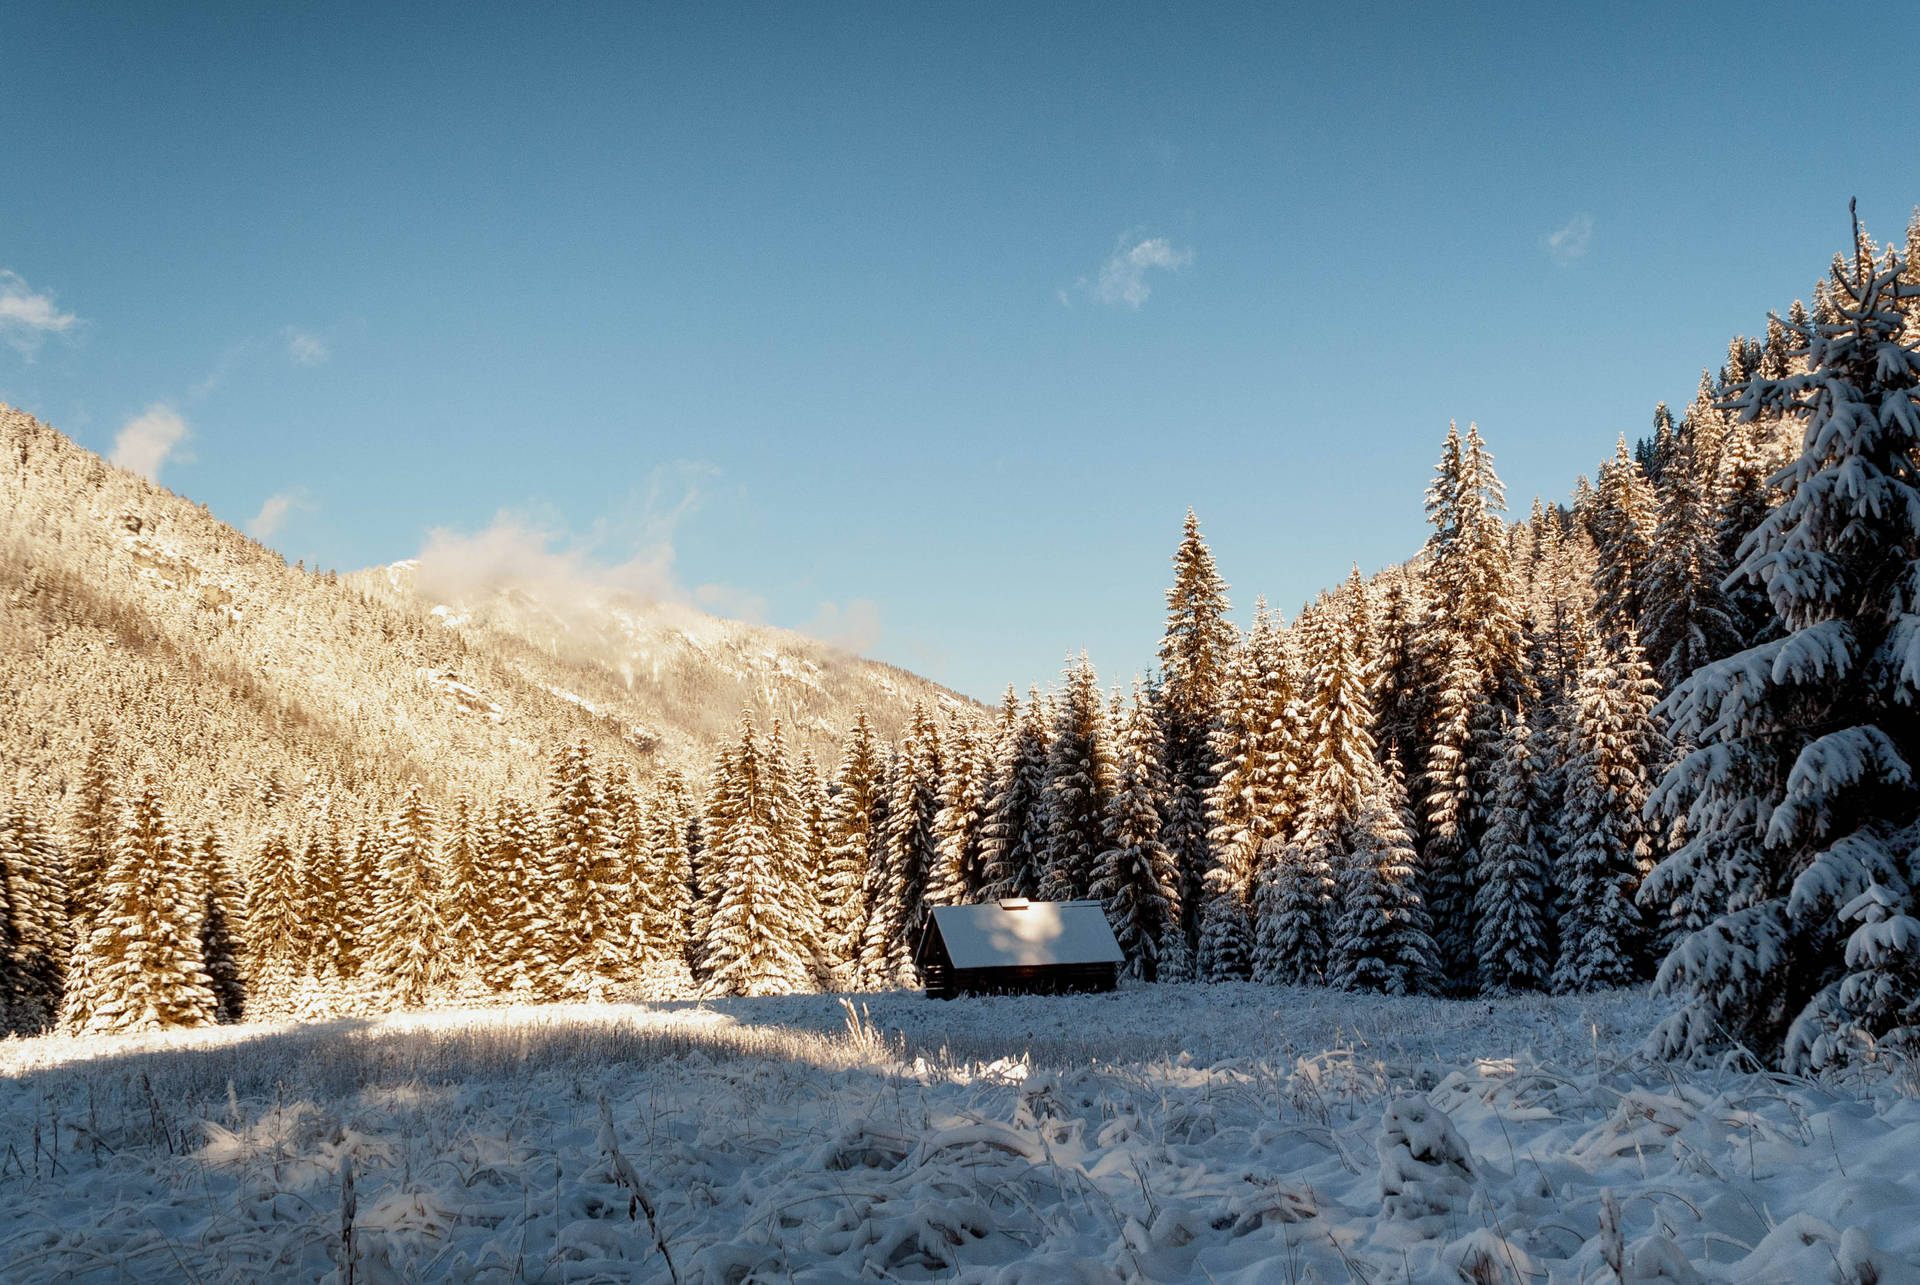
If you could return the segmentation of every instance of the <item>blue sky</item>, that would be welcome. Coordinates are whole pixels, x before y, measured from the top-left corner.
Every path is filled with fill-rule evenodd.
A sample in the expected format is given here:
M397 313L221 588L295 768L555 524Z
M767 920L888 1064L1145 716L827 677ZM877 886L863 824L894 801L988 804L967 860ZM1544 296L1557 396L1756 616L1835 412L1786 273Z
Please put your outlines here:
M575 570L843 640L980 696L1054 676L1071 648L1119 679L1150 663L1182 515L1194 506L1241 607L1263 592L1289 614L1320 586L1407 556L1422 540L1421 494L1449 418L1481 423L1515 504L1562 494L1663 399L1685 404L1702 368L1810 285L1845 237L1848 196L1882 239L1899 233L1920 193L1920 156L1890 117L1912 105L1879 74L1862 96L1830 55L1874 24L1835 26L1821 6L1144 6L5 6L0 19L9 77L0 106L0 396L258 532L289 557L343 570L437 550ZM1846 123L1878 101L1889 118Z

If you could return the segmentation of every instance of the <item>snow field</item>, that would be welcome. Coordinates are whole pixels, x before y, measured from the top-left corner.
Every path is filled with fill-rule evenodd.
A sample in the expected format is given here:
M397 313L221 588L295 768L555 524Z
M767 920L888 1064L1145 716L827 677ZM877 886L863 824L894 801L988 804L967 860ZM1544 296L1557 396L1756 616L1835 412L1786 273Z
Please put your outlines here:
M957 1279L1015 1285L1061 1282L1744 1282L1920 1282L1920 1085L1898 1069L1840 1086L1734 1069L1694 1072L1634 1060L1628 1052L1660 1015L1643 992L1453 1003L1245 985L1132 987L1112 995L930 1001L911 993L430 1012L308 1026L246 1026L144 1036L0 1042L0 1278L9 1281L340 1281L350 1225L354 1281L705 1282Z

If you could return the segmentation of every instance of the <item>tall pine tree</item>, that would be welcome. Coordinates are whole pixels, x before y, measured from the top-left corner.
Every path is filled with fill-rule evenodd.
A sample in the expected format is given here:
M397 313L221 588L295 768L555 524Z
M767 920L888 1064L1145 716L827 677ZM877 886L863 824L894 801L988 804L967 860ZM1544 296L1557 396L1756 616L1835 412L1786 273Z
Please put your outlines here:
M620 904L617 855L610 818L585 738L558 747L550 758L545 826L547 882L553 901L549 915L555 936L555 951L563 994L598 999L608 981L619 972L614 920Z
M438 812L425 798L418 783L411 787L387 825L380 852L369 963L390 1007L420 1007L439 995L446 979L438 872L435 867ZM257 923L250 923L250 934L257 939L262 931Z
M1782 497L1744 544L1737 573L1765 588L1781 635L1694 672L1667 701L1677 735L1695 747L1663 779L1654 803L1662 816L1686 818L1686 840L1649 879L1648 900L1663 905L1688 888L1718 916L1677 945L1660 969L1659 988L1684 1002L1649 1041L1655 1052L1703 1056L1734 1041L1775 1062L1799 1069L1843 1058L1873 1041L1913 1042L1913 1014L1861 1006L1856 978L1889 971L1890 924L1913 924L1920 803L1913 769L1920 752L1920 508L1920 358L1901 307L1912 295L1897 257L1876 265L1858 235L1854 262L1835 271L1821 320L1792 319L1793 360L1805 373L1752 380L1740 393L1741 418L1749 422L1772 410L1801 419L1800 456L1774 480Z
M215 1021L216 1003L202 960L198 930L202 907L191 855L180 842L151 782L128 801L111 859L95 887L89 934L76 948L84 963L76 970L85 983L69 989L61 1024L75 1033L141 1031L210 1025Z
M1077 664L1067 666L1065 690L1058 706L1048 760L1046 810L1048 821L1047 840L1039 881L1041 900L1064 901L1087 898L1091 890L1098 856L1105 849L1104 828L1116 781L1104 703L1092 665L1083 652Z
M858 961L860 944L869 916L865 898L866 875L879 856L886 809L885 759L865 710L861 709L843 741L833 794L824 820L827 866L823 881L823 935L829 960L847 982Z
M885 986L913 984L912 958L926 903L927 881L936 856L935 820L939 811L942 750L937 725L918 701L906 734L901 741L893 777L878 863L869 870L869 898L872 908L861 945L861 975L868 984Z
M1543 990L1548 982L1553 961L1548 905L1550 855L1540 831L1541 802L1538 763L1530 725L1522 712L1511 711L1503 715L1500 765L1490 802L1489 821L1480 849L1475 947L1480 991L1491 993Z
M1639 635L1663 686L1669 689L1702 665L1731 653L1740 642L1720 584L1725 574L1707 507L1710 477L1696 458L1696 438L1690 432L1678 441L1658 487L1659 519L1649 547Z
M790 908L789 864L774 826L775 808L765 755L750 712L743 712L737 741L723 753L715 779L715 793L709 801L709 857L714 893L703 954L709 993L748 995L780 994L806 988L814 965Z
M1166 593L1167 620L1159 652L1160 668L1158 724L1163 734L1163 767L1168 793L1162 813L1163 841L1182 874L1182 907L1197 920L1202 880L1212 861L1206 803L1213 782L1211 735L1219 717L1223 688L1237 635L1228 617L1227 585L1217 572L1213 555L1202 538L1196 516L1188 510L1181 542L1174 556L1175 580Z
M58 1015L66 979L69 945L64 855L21 791L0 803L0 880L4 880L10 997L6 1019L14 1034L35 1034L50 1028Z
M1551 984L1561 993L1630 984L1639 977L1645 942L1644 926L1634 900L1650 853L1642 813L1659 750L1652 721L1656 685L1636 645L1628 638L1617 648L1597 639L1575 695L1565 790L1567 845L1559 857L1559 950Z
M1091 894L1102 901L1126 958L1129 974L1151 981L1160 979L1162 947L1173 936L1185 941L1179 925L1179 872L1160 837L1161 827L1157 801L1164 795L1159 732L1153 723L1154 705L1136 681L1131 707L1116 739L1116 788L1109 802L1104 834L1107 846L1099 856Z
M1351 825L1351 850L1339 875L1339 909L1333 924L1327 972L1328 983L1342 989L1400 995L1422 993L1435 986L1438 962L1429 918L1418 888L1410 812L1400 762L1390 755Z
M982 841L983 896L988 899L1038 897L1045 842L1047 809L1046 791L1049 739L1044 707L1037 690L1033 691L996 773Z

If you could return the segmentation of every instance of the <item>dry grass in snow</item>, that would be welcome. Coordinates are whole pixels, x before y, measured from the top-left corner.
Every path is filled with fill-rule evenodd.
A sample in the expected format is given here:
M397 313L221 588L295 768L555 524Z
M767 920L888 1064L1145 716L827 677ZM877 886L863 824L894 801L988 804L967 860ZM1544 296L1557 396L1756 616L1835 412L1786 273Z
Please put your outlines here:
M302 1027L251 1026L141 1038L0 1043L0 1275L11 1281L330 1281L381 1282L819 1282L860 1280L1302 1282L1826 1282L1920 1282L1919 1100L1898 1070L1843 1086L1789 1080L1734 1066L1699 1073L1639 1062L1629 1052L1656 1015L1644 994L1452 1003L1240 986L1140 987L1105 996L928 1001L912 994L436 1012Z

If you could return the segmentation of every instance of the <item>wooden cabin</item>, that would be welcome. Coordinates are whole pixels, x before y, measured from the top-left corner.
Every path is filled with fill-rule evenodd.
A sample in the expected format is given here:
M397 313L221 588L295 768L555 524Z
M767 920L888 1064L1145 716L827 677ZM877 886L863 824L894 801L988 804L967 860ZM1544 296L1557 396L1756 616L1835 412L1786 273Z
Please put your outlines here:
M1036 902L1023 899L1007 899L983 904L933 907L913 958L923 977L927 997L945 999L964 994L1055 993L1113 991L1123 955L1099 901Z

